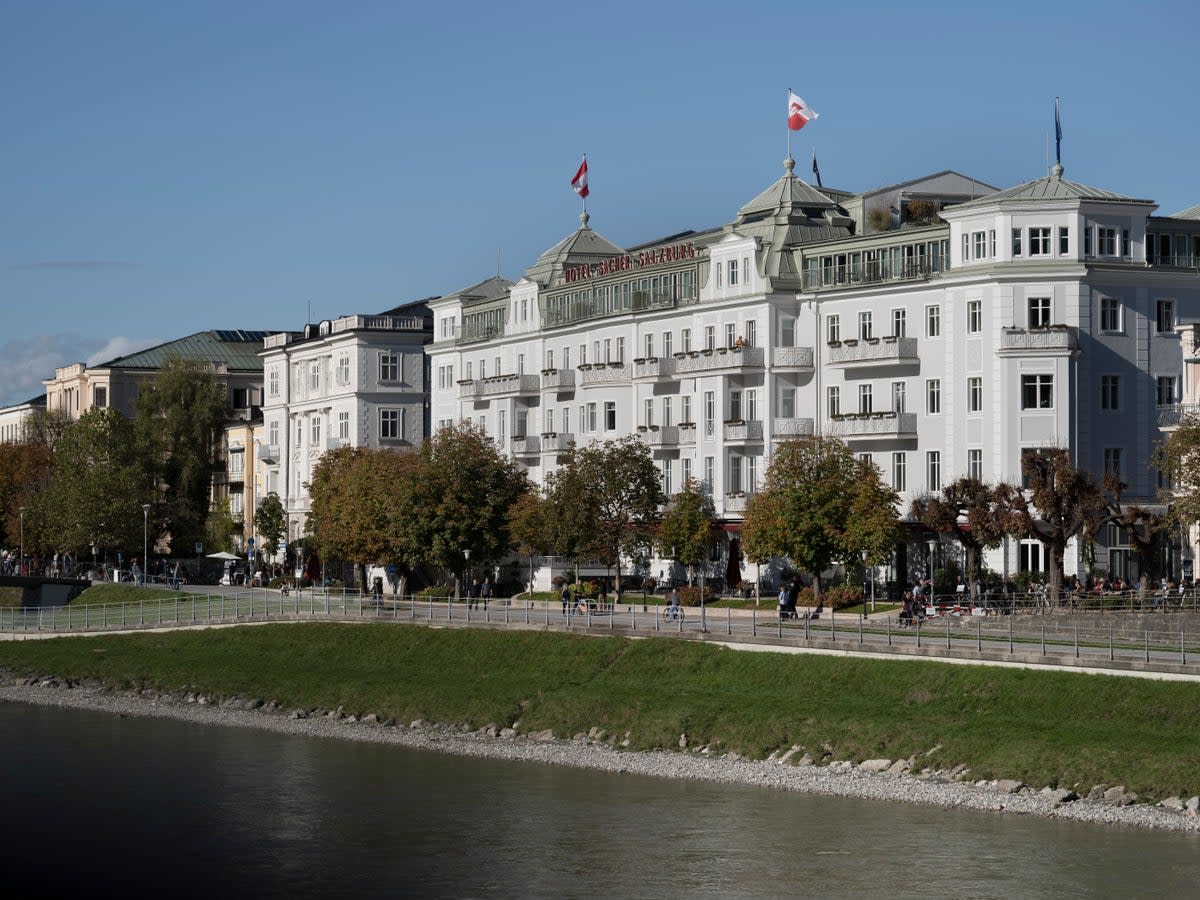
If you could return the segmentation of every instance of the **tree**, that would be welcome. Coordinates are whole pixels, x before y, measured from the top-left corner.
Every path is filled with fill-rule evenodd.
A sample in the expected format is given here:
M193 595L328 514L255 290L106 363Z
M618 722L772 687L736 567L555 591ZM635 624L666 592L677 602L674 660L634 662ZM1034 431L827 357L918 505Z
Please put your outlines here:
M834 562L855 563L866 548L869 560L883 561L900 533L895 513L899 495L884 484L877 466L857 458L844 443L834 438L814 437L781 443L766 474L765 486L747 507L742 541L750 560L759 561L781 555L814 576L814 594L821 608L821 576Z
M1023 512L1016 510L1024 525L1021 530L1030 532L1046 546L1050 554L1050 601L1056 603L1060 594L1064 576L1063 561L1068 542L1077 537L1085 541L1093 541L1100 526L1109 520L1109 508L1104 493L1086 472L1078 469L1071 463L1069 451L1062 448L1048 448L1024 455L1021 462L1034 514L1027 509Z
M982 550L998 546L1006 535L1023 533L1026 523L1023 515L1024 503L1018 488L1005 483L989 486L976 479L963 477L947 484L939 494L914 499L911 510L912 517L935 532L951 534L964 549L969 590L972 597L977 597L982 573Z
M1139 591L1142 596L1147 592L1149 579L1161 576L1163 572L1164 553L1167 543L1172 520L1170 513L1164 514L1137 504L1127 505L1122 502L1122 496L1127 486L1116 475L1110 474L1104 477L1104 487L1110 496L1108 522L1116 525L1125 530L1130 546L1137 554L1141 562L1139 581Z
M40 445L53 452L72 422L65 412L58 410L36 410L30 414L23 424L23 430L22 439L23 443Z
M688 584L692 583L693 567L707 559L711 551L713 542L713 530L716 520L715 511L712 501L702 492L700 484L694 480L689 480L680 491L671 498L659 526L657 542L661 553L668 555L688 568Z
M20 508L29 505L37 491L43 488L50 475L52 464L52 454L45 445L36 443L0 443L0 546L15 546L19 539L20 525ZM44 549L28 539L36 534L36 530L27 534L26 548L37 550Z
M254 527L261 540L261 549L268 559L273 559L278 552L280 543L286 532L286 523L285 512L277 493L271 492L262 501L254 515Z
M1153 464L1163 475L1168 486L1159 491L1162 501L1168 505L1168 514L1170 521L1181 529L1185 534L1200 521L1200 417L1188 415L1181 423L1155 450Z
M616 592L621 590L622 556L630 556L649 543L659 510L665 500L661 487L661 476L651 457L649 447L635 436L631 435L612 441L594 442L582 447L572 446L562 459L559 469L548 477L548 487L556 538L556 547L561 553L577 559L585 555L596 555L607 565L616 567Z
M233 549L232 538L236 527L230 512L228 499L224 499L219 504L215 504L206 517L204 527L204 542L206 546L215 551L229 551Z
M134 422L149 476L155 485L161 501L157 518L170 535L174 552L202 538L208 513L212 478L220 434L229 412L228 388L219 382L210 365L199 361L170 358L138 397Z
M531 487L523 470L502 454L480 428L465 422L442 429L424 442L392 486L389 525L390 544L400 561L411 567L427 562L458 575L466 569L465 550L470 551L470 565L488 566L503 558L514 544L510 529L510 510Z
M532 489L517 500L509 512L509 531L513 541L515 550L528 558L529 568L528 590L532 593L533 581L533 556L548 553L553 549L554 541L549 524L549 513L547 501L536 489Z
M139 456L132 424L118 412L109 408L93 408L84 413L64 434L55 451L52 470L46 488L33 497L37 518L43 524L46 543L62 550L83 552L91 547L142 551L143 521L142 505L152 499Z

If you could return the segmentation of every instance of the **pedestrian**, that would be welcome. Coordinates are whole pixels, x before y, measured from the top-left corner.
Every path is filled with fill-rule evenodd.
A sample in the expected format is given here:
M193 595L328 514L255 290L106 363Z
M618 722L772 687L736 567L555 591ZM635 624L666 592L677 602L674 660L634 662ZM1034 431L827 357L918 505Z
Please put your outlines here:
M795 619L798 618L797 606L800 589L800 582L798 577L793 577L788 588L786 610L789 618Z
M788 588L786 584L780 586L778 598L779 615L781 621L787 619Z
M561 591L562 612L566 616L570 611L571 597L570 586L564 581Z
M486 610L488 606L488 602L492 594L492 585L490 579L490 575L483 580L480 592L483 608Z
M668 595L668 618L673 619L678 619L682 618L681 597L677 588L673 588Z
M481 593L481 586L478 579L474 579L468 590L468 609L475 609L479 601Z

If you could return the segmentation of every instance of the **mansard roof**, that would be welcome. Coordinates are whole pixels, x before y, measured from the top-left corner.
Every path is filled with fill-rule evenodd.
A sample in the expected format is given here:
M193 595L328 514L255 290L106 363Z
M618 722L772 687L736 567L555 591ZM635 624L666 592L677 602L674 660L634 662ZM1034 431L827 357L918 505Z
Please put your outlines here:
M549 284L555 274L561 273L564 267L591 264L614 256L623 255L625 251L591 229L588 224L589 217L586 212L580 215L581 226L561 241L543 253L533 265L525 271L528 278L543 285Z
M262 350L265 337L272 332L237 330L208 330L104 362L90 368L159 369L171 358L179 358L226 366L230 370L262 371L263 364L259 354Z
M444 296L439 300L458 300L466 307L488 302L498 299L506 295L514 283L498 274L487 279Z
M991 205L998 203L1076 200L1106 201L1128 203L1154 203L1152 201L1133 198L1103 189L1062 178L1063 168L1057 164L1050 175L1012 187L978 199L957 205L954 209L959 210Z

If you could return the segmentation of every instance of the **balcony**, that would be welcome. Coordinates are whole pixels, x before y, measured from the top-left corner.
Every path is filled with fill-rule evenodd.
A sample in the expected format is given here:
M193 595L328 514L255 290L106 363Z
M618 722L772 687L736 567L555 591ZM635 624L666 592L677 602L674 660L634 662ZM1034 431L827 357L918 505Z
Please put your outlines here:
M481 397L527 394L536 393L540 386L538 376L521 374L504 374L481 379L477 382L479 386L476 396Z
M682 375L721 371L736 371L749 368L762 368L764 364L764 351L760 348L729 348L721 347L710 350L693 351L675 354L675 374Z
M541 371L541 390L567 391L575 388L575 374L573 370L567 369L546 369Z
M677 426L678 443L682 446L691 446L696 444L696 428L695 423L682 423Z
M271 464L277 464L280 458L280 446L276 444L260 444L257 448L257 457L260 462Z
M735 491L725 495L723 505L725 514L734 514L741 515L745 512L750 496L744 492L739 491Z
M814 368L814 348L798 347L776 347L771 349L771 364L774 369L783 369L794 370Z
M1147 254L1147 264L1154 267L1195 270L1200 269L1200 256L1183 254L1152 254ZM1152 234L1147 236L1153 238Z
M635 359L633 376L635 380L651 380L669 377L675 373L675 358L668 358L652 357L644 359Z
M464 379L456 382L459 388L459 399L473 399L480 395L481 391L481 387L478 381L470 379Z
M525 436L514 436L512 439L512 451L514 455L534 455L540 453L541 447L541 441L539 437L535 435L527 435Z
M637 430L638 437L650 447L669 447L678 445L680 433L679 428L675 426L639 426Z
M850 439L895 438L915 438L917 417L915 413L898 413L887 411L881 412L849 414L831 419L827 424L826 432L829 436Z
M1074 326L1052 325L1044 328L1004 328L1001 333L1000 353L1017 354L1056 355L1068 353L1078 348L1077 330Z
M722 424L725 442L748 441L761 441L763 437L763 423L759 420L729 420Z
M1181 425L1186 419L1200 417L1200 404L1192 403L1184 404L1167 404L1157 406L1157 427L1165 429L1172 429Z
M814 432L814 420L810 418L775 418L772 422L772 438L785 440L795 438L812 436Z
M541 434L541 452L549 452L564 451L570 448L575 442L574 434L566 433L549 432Z
M863 285L920 280L925 280L950 269L950 261L948 255L930 258L908 259L897 265L893 265L890 259L867 261L856 265L846 264L806 270L804 274L804 291L823 291L832 289L851 288Z
M582 364L578 367L580 371L580 382L583 387L598 385L624 383L629 382L631 375L631 369L622 362L613 362L609 363Z
M351 446L351 442L349 438L329 438L326 442L326 450L334 450L345 447Z
M829 364L843 366L917 363L917 338L887 336L882 338L850 339L840 342L834 341L829 343Z

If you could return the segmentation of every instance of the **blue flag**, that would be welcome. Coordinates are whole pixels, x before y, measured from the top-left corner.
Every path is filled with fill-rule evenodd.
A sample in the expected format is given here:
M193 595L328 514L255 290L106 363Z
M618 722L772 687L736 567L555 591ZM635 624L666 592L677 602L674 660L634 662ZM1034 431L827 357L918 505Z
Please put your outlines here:
M1056 97L1055 106L1055 123L1056 145L1056 162L1061 165L1061 147L1062 133L1059 110L1059 98Z

